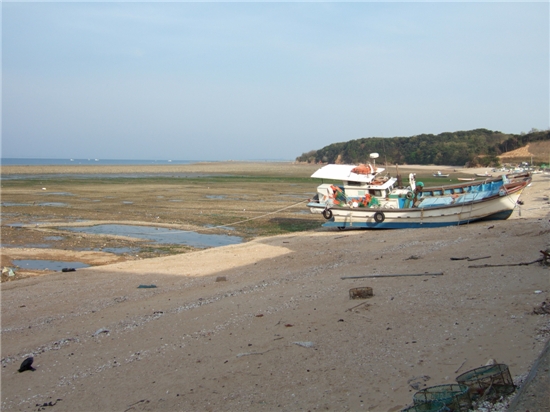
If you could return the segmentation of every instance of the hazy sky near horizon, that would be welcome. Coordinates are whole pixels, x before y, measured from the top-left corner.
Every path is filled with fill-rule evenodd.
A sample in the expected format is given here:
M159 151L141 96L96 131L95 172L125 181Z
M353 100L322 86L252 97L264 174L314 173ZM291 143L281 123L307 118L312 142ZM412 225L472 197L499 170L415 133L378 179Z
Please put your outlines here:
M202 3L194 2L141 3L111 2L2 2L2 157L222 160L292 159L307 151L333 143L366 137L389 137L485 128L510 133L528 132L531 128L546 129L550 126L549 57L549 2L526 3L502 2L479 3L373 2Z

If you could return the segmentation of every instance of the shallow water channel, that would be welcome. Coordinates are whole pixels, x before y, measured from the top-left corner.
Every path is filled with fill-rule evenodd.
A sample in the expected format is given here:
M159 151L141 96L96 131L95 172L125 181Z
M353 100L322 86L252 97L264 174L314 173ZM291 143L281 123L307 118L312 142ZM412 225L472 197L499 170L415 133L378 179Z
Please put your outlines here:
M75 268L73 269L82 268L91 266L81 262L67 261L38 260L32 259L21 259L19 260L13 260L13 264L18 267L23 269L36 270L49 270L60 271L65 268Z
M161 244L183 244L198 248L202 248L215 247L242 243L242 238L237 236L213 234L203 234L191 231L177 230L159 227L141 226L110 224L99 225L84 227L60 227L60 229L74 232L78 232L90 234L99 234L123 236L145 239Z
M108 224L83 227L61 227L58 229L74 232L123 236L148 240L158 244L183 244L197 248L205 248L222 246L242 243L243 239L239 236L235 236L214 234L201 234L196 232L156 227ZM13 260L14 266L22 269L37 270L47 270L60 271L65 268L70 268L77 269L89 267L87 264L76 261L62 261L30 259ZM130 253L138 253L140 248L133 248L124 247L120 248L104 248L100 251L117 254ZM48 248L52 245L46 244L29 244L25 247L42 248ZM47 240L62 240L63 236L51 236L44 239ZM22 225L15 224L10 226L18 227ZM0 246L9 247L5 245Z

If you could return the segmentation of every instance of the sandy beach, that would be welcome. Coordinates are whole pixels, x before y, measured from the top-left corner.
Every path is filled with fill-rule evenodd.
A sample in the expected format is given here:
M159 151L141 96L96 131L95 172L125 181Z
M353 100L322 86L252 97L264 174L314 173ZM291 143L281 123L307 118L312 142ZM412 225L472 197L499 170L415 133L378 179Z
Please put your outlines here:
M454 382L457 375L485 364L490 358L507 365L518 383L526 375L550 336L549 316L533 312L550 299L549 268L536 261L550 246L549 175L536 175L522 196L523 203L508 221L483 222L456 227L384 231L346 231L318 230L254 239L245 243L157 258L121 262L2 283L2 381L1 408L5 411L293 411L338 410L395 412L410 404L417 389ZM350 288L371 286L375 296L365 300L350 300ZM35 371L17 372L26 356L34 356ZM423 275L344 279L355 275Z

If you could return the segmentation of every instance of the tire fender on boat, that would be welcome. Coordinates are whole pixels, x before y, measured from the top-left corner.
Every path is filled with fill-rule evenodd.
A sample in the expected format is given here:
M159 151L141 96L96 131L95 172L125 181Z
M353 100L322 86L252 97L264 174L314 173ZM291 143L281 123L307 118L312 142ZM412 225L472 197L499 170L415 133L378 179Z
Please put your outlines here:
M375 222L380 223L382 223L385 219L385 217L384 213L379 211L374 214L374 218Z
M406 193L406 197L408 200L412 200L414 197L414 193L410 191Z
M324 209L322 213L323 217L328 220L332 218L333 215L331 210L329 209Z

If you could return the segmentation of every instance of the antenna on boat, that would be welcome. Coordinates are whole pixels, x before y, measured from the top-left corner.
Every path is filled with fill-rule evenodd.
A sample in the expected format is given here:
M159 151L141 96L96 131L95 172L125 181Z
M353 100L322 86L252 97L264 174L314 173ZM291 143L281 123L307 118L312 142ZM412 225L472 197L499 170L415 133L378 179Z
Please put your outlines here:
M397 187L402 187L402 178L399 172L398 163L395 164L396 168L396 173L397 183Z
M369 157L374 160L373 161L374 170L376 170L376 168L375 159L379 157L379 154L377 153L371 153L369 156Z
M409 176L409 181L410 187L412 192L415 192L416 186L416 179L415 181L416 175L414 173L410 173Z

